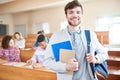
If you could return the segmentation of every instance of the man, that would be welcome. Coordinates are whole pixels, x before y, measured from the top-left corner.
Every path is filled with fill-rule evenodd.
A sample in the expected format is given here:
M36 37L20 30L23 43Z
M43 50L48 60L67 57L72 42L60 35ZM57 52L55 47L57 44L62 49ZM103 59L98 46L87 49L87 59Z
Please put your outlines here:
M36 41L33 46L33 49L36 50L39 45L40 44ZM41 30L37 32L37 36L38 34L37 38L39 35L44 35L44 30ZM45 41L46 39L47 43L49 42L49 38L45 36Z
M81 4L76 0L69 2L65 7L65 14L69 24L68 24L67 28L53 34L53 37L52 35L51 40L47 48L47 51L45 55L44 61L44 65L49 68L58 72L63 72L72 71L74 72L73 75L63 74L58 73L58 80L92 80L97 80L97 76L95 79L93 77L89 63L94 63L92 64L100 63L107 59L108 57L107 51L106 51L98 41L96 36L94 32L90 31L91 35L91 43L90 45L91 49L91 53L87 54L87 43L84 30L80 25L82 16L83 14L83 9ZM73 48L74 51L75 49L75 58L73 59L68 60L68 63L56 62L55 59L54 54L53 54L51 45L57 43L63 42L65 41L70 41ZM97 53L97 55L94 55L95 50ZM79 64L76 64L77 63Z
M37 49L36 49L34 54L31 59L27 60L27 64L33 66L34 68L38 68L42 66L44 65L42 65L45 53L46 47L47 47L47 43L45 39L45 36L42 34L40 34L37 38L38 45ZM36 63L40 63L41 64L36 64Z

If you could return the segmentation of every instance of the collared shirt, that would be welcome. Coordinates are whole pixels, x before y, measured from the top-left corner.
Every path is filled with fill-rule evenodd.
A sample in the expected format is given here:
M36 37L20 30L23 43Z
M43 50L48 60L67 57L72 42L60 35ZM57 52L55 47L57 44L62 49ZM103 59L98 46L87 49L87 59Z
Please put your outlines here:
M80 28L78 28L80 29L75 32L72 31L68 29L68 33L70 34L72 43L73 45L73 49L76 49L78 44L79 44L79 40L78 42L77 39L80 38L80 34L81 32Z
M44 63L43 62L45 51L45 49L43 49L40 47L38 47L35 52L32 58L30 59L34 60L35 64L36 62L40 63Z
M19 62L21 61L20 56L20 50L18 48L14 47L12 48L4 49L0 49L0 57L5 56L8 61Z
M79 30L75 32L72 32L72 31L68 29L68 33L70 34L73 47L73 50L74 48L76 55L75 53L75 57L79 64L79 68L76 72L75 70L73 76L72 80L91 80L88 70L88 63L86 59L86 53L85 48L83 44L83 42L81 38L81 30L79 27Z

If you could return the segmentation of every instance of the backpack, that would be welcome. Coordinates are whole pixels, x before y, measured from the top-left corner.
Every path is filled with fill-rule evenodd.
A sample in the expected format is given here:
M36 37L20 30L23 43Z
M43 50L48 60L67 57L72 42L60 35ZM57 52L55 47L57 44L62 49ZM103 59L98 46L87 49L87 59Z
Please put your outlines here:
M108 69L107 62L105 61L103 62L102 63L93 65L93 63L90 63L90 68L91 66L92 73L95 79L95 73L97 75L98 79L98 80L106 80L104 79L108 77ZM90 44L91 40L90 35L90 31L89 30L85 30L86 39L87 41L87 45L88 53L90 53ZM97 54L95 51L95 56ZM100 78L101 78L102 79L100 79Z

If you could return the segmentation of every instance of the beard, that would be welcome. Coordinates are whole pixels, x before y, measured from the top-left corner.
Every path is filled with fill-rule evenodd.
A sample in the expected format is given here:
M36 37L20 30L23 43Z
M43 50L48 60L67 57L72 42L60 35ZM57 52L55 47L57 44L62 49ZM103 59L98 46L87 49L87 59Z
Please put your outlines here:
M79 25L81 22L82 21L74 22L68 21L69 25L74 26L74 27Z

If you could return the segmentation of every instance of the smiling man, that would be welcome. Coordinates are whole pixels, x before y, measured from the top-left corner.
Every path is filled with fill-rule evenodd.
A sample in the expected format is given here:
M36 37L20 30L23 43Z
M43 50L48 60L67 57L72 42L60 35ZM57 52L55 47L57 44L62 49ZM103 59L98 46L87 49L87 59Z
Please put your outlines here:
M83 8L79 1L75 0L70 2L65 6L65 12L66 18L69 24L68 25L66 29L60 30L60 31L53 34L49 43L48 47L47 47L45 56L44 61L44 65L49 68L58 72L58 80L97 80L97 77L94 78L92 74L91 69L89 63L94 63L92 64L100 63L107 59L108 57L107 51L104 49L97 39L97 38L94 32L90 31L91 41L90 48L91 46L91 53L87 54L87 44L85 34L85 32L80 25L81 24L81 20L83 13ZM63 63L60 61L56 61L52 49L51 45L62 42L66 42L64 41L70 41L72 46L72 49L75 50L75 57L72 59L68 60L68 62L67 63ZM73 73L73 75L68 74L64 73L69 71L72 71ZM97 55L94 54L94 52L97 52Z

